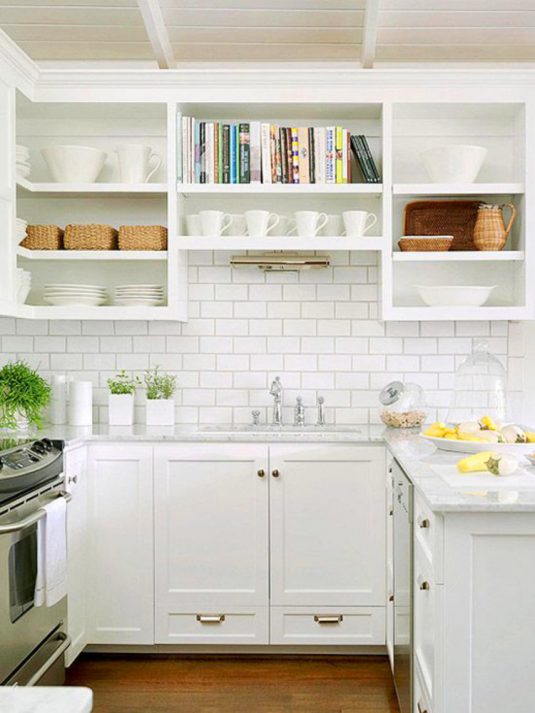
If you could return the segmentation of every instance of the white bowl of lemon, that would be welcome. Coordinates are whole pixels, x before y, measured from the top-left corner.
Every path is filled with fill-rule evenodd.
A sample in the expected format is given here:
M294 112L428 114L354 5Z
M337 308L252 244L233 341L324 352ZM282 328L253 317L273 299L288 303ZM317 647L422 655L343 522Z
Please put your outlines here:
M481 451L510 452L520 455L535 451L535 430L531 430L513 423L503 424L498 423L488 416L484 416L480 419L457 424L448 424L441 422L435 422L419 435L431 442L438 448L444 450L465 453L477 453Z

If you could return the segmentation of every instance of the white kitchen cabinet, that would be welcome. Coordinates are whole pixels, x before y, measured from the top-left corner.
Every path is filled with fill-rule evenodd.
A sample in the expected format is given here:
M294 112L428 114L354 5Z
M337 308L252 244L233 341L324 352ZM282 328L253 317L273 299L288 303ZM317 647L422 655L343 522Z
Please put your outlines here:
M271 643L286 645L343 645L362 646L385 644L385 623L384 610L378 607L306 607L271 607Z
M154 607L153 584L154 579L153 524L153 469L152 446L131 443L89 445L88 516L88 600L87 605L88 627L88 644L152 644L154 640L153 629Z
M383 448L371 446L319 445L274 445L270 450L271 582L271 604L278 606L381 606L384 617L385 593L385 494L384 479L385 457Z
M394 548L393 531L393 486L392 467L390 463L386 473L385 487L386 495L385 511L386 531L386 545L385 549L386 555L386 646L391 668L393 671L394 663L394 557L393 552Z
M87 642L87 618L86 613L88 593L87 570L87 544L88 540L87 521L87 454L85 445L74 448L64 452L65 489L72 495L67 510L68 591L68 605L67 630L72 642L66 652L66 663L69 667L84 648Z
M244 639L240 631L245 626L247 643L268 643L267 608L269 601L268 574L268 446L253 444L215 444L179 444L158 446L155 453L155 491L156 641L160 643L210 641L235 643ZM246 608L238 618L235 607Z

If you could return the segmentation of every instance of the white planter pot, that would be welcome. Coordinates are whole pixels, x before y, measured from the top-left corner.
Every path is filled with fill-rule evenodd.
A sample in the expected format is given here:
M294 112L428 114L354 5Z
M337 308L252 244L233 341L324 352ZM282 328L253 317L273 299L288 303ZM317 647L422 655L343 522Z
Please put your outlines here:
M146 426L173 426L175 423L175 403L174 399L167 399L151 400L147 399L146 404Z
M133 425L134 419L134 396L131 394L109 394L109 425L115 426L124 425L128 426Z

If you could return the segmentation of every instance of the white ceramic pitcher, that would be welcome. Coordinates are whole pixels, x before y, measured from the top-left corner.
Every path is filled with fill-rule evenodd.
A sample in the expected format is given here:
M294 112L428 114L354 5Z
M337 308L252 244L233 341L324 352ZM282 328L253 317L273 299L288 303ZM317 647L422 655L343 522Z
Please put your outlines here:
M162 158L159 154L153 153L152 147L147 145L135 144L124 144L117 146L115 150L118 156L119 176L120 183L146 183L159 168L162 162Z

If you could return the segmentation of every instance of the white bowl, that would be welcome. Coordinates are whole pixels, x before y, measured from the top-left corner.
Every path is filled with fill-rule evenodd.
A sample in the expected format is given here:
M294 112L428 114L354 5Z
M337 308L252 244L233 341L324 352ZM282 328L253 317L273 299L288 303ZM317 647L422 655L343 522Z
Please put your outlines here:
M491 292L495 289L496 285L486 286L432 286L414 285L424 303L429 306L445 306L449 307L462 306L472 307L482 306L489 299Z
M453 145L439 147L423 151L420 155L433 182L446 183L473 183L476 178L487 155L488 151L485 147L470 145Z
M49 168L53 181L63 183L91 183L95 182L104 165L107 156L106 152L92 147L69 145L59 145L41 148L41 152Z
M462 453L477 453L485 451L514 453L520 456L534 451L534 443L513 444L509 443L487 443L468 441L460 441L428 436L420 432L420 436L427 441L434 444L440 450Z

